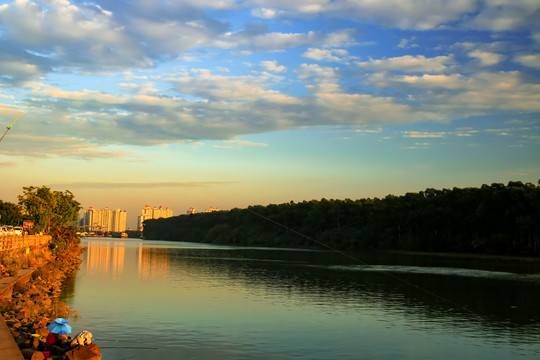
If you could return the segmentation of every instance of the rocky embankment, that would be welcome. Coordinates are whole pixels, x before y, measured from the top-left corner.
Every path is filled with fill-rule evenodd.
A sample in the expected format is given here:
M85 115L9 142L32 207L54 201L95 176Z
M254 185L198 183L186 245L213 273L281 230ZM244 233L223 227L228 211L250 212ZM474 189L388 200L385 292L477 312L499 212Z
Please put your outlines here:
M100 350L95 344L83 346L70 346L71 339L66 336L61 336L61 344L57 346L46 346L45 341L49 331L46 326L51 323L58 317L68 318L70 310L68 306L59 300L63 283L68 276L78 269L81 261L79 256L83 250L77 246L56 255L52 255L51 259L40 266L26 283L15 285L11 298L1 300L0 311L12 333L25 359L39 360L44 359L58 359L81 360L100 359Z

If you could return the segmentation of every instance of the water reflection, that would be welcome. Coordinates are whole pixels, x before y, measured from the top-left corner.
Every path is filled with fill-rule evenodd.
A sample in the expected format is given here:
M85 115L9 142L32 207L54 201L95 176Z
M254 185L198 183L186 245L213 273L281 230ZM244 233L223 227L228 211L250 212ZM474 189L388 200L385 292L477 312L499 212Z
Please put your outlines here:
M98 273L106 273L110 274L114 277L120 277L124 271L124 264L127 262L131 264L136 263L139 278L145 280L166 280L169 269L169 255L167 251L163 249L145 247L142 242L138 242L137 252L126 252L126 245L132 247L137 244L133 242L128 243L115 241L91 241L87 243L86 262L86 267L88 274L92 275Z
M98 331L101 337L112 336L121 340L138 343L142 336L161 348L159 354L152 354L147 358L178 358L171 349L181 350L184 358L213 358L346 358L357 359L360 354L379 359L418 358L418 350L426 358L456 358L455 352L450 356L442 355L451 343L460 348L457 352L469 358L502 359L512 357L533 358L540 354L540 312L536 303L540 296L540 282L524 279L538 275L516 275L506 263L504 269L480 270L454 267L451 262L422 261L425 266L416 266L408 260L365 256L363 260L373 266L357 265L330 252L239 248L131 240L121 241L92 240L86 242L88 250L84 256L82 270L78 273L74 289L68 299L81 316L73 324ZM482 349L485 355L471 357L473 349ZM417 344L416 348L409 348L409 343Z
M138 275L143 280L160 280L165 281L170 270L169 259L169 255L167 251L163 249L156 249L140 246L138 249Z
M87 259L86 266L89 274L101 273L105 273L109 272L114 275L118 275L124 271L125 243L121 242L113 243L109 241L96 241L88 243L87 250Z

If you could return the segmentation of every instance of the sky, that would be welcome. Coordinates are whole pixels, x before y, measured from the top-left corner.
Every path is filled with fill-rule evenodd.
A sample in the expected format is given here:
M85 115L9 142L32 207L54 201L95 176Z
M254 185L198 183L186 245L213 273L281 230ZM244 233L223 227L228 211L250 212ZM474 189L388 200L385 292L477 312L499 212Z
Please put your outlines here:
M83 207L126 209L129 227L134 227L143 205L170 207L175 215L184 214L190 206L202 211L211 206L221 209L325 199L354 199L400 195L429 188L478 187L485 184L519 181L537 183L540 176L540 0L288 0L113 0L95 1L43 0L0 1L0 133L7 133L0 143L0 200L16 202L24 187L44 185L59 191L70 190Z

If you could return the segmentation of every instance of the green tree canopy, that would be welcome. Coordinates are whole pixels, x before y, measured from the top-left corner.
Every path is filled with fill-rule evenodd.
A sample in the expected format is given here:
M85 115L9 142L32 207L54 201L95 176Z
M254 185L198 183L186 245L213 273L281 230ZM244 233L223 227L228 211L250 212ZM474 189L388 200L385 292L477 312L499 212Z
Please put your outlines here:
M8 202L4 202L0 199L0 223L6 225L11 225L15 226L21 223L23 218L22 216L20 207L16 204Z
M18 196L19 204L34 222L33 228L35 232L41 232L50 233L52 228L68 228L71 224L77 220L78 214L81 208L80 203L75 200L73 194L69 191L59 192L61 191L51 191L47 186L37 187L31 186L29 187L23 187L24 194Z
M511 180L508 185L500 184L484 185L479 188L428 189L399 196L389 195L382 199L336 200L325 199L263 206L254 206L244 209L187 215L145 221L143 235L147 239L216 243L238 245L288 247L311 247L321 243L340 250L389 249L449 252L527 255L540 255L540 186ZM308 236L318 242L309 241Z

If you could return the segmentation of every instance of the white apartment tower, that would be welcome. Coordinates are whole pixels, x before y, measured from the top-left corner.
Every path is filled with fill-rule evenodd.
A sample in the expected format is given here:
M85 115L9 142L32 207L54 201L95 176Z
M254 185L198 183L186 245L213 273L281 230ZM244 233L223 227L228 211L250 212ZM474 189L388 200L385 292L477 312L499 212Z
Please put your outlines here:
M126 230L127 214L125 210L115 209L117 210L112 210L107 207L102 210L90 207L86 210L84 210L79 218L79 226L82 230L90 232L123 232Z
M149 205L145 205L145 207L141 209L141 214L138 218L138 228L141 229L145 220L151 219L168 218L173 216L172 210L167 207L165 210L162 206L156 207L155 205L152 209Z

